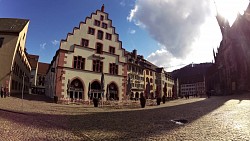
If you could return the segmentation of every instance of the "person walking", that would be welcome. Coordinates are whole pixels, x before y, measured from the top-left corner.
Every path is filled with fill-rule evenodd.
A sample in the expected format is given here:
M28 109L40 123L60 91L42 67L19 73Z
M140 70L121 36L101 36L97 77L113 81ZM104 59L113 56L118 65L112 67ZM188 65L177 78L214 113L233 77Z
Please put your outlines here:
M2 85L0 89L2 90L0 90L1 98L3 98L3 88Z
M6 98L7 91L6 87L4 88L3 89L3 97Z

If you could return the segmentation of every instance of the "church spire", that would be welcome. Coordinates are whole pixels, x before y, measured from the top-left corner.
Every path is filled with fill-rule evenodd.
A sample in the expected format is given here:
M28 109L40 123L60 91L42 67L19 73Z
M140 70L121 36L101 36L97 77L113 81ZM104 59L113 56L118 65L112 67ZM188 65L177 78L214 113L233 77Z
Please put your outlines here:
M101 8L101 12L104 12L104 3Z
M216 57L214 49L213 50L214 62L216 58Z
M230 26L228 20L226 19L221 15L220 14L218 11L217 6L215 0L213 0L214 2L214 6L215 4L217 15L216 13L216 18L218 23L220 27L221 32L223 37L225 36L226 32Z
M249 13L250 15L250 0L249 0L249 4L246 10L245 9L245 13Z

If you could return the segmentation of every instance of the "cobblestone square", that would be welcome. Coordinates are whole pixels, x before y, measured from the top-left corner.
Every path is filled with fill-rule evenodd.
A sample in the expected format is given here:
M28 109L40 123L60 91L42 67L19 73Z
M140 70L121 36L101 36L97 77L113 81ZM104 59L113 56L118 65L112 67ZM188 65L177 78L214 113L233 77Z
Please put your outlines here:
M17 97L0 98L0 129L1 141L6 141L10 140L16 141L29 140L33 141L42 140L70 140L74 141L91 140L97 141L102 140L123 140L125 141L130 140L134 141L143 140L197 140L201 141L224 140L234 140L245 141L250 140L250 93L226 96L216 96L209 98L200 98L180 99L167 102L158 106L146 106L146 108L121 108L117 109L113 108L103 107L94 108L93 105L68 105L56 104L40 96L34 99L26 97L23 101ZM189 122L185 124L177 124L171 121L176 119L185 119Z

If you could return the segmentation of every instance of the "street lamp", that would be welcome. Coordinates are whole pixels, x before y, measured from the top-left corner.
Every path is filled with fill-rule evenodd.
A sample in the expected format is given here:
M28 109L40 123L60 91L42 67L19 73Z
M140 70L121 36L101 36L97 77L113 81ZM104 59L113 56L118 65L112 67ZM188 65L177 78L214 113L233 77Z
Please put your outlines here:
M24 72L23 76L23 80L22 91L22 104L21 108L22 106L22 112L23 110L23 99L24 87L24 78L26 77Z

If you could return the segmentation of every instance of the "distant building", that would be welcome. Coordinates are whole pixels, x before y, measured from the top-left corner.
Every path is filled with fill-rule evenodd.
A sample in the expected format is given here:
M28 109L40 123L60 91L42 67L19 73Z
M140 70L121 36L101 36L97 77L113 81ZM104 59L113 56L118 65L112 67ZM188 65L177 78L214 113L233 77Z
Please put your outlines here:
M131 88L130 93L130 99L139 99L141 94L144 94L144 87L145 85L144 76L143 72L144 68L141 64L141 62L143 58L143 56L137 55L137 51L135 50L132 51L134 52L126 52L128 58L127 61L127 65L128 69L127 74L130 79L130 84Z
M178 78L179 88L179 90L176 89L175 91L177 91L174 93L179 93L179 96L190 95L192 95L197 94L198 96L203 95L207 94L206 93L207 88L206 87L206 76L207 72L211 67L214 64L210 63L202 63L200 64L191 64L184 67L180 69L173 71L172 74L176 81L177 81Z
M28 28L29 22L29 20L23 19L4 18L0 18L0 67L1 65L0 74L0 86L4 87L6 91L10 93L11 94L21 94L21 93L23 89L25 93L28 93L29 87L29 80L31 68L31 66L28 60L25 46Z
M171 75L171 74L163 70L165 69L161 68L156 68L156 81L155 79L156 87L156 97L163 97L161 96L165 95L165 97L169 98L173 98L173 92L174 80Z
M104 100L123 100L126 96L127 74L127 58L125 55L125 51L122 47L122 43L119 39L119 36L116 32L109 17L108 13L104 12L104 6L102 6L101 10L98 10L89 17L86 18L84 22L80 22L79 27L75 27L72 33L68 34L66 39L61 41L59 48L50 64L46 77L46 95L50 97L58 96L60 101L66 98L73 100L81 100L86 101L94 98L104 98Z
M37 76L38 68L38 64L39 56L37 55L28 54L27 56L30 64L31 66L30 81L30 93L36 93Z
M49 64L40 62L38 62L38 70L37 75L36 88L36 92L34 93L39 94L45 95L45 85L46 81L45 80L46 74L48 70L49 66Z
M223 37L219 47L214 53L214 57L215 63L208 73L208 78L209 86L208 84L209 89L213 89L218 94L230 94L236 91L241 90L250 90L250 50L250 3L248 7L243 15L238 14L237 18L230 28L228 21L218 14L216 17L221 30L222 35Z
M147 99L148 98L152 98L150 99L156 98L156 96L161 96L154 93L156 92L156 88L157 86L155 82L156 80L156 68L159 68L150 62L144 59L141 61L141 65L142 65L144 69L143 68L144 80L144 91L145 89L144 93Z

